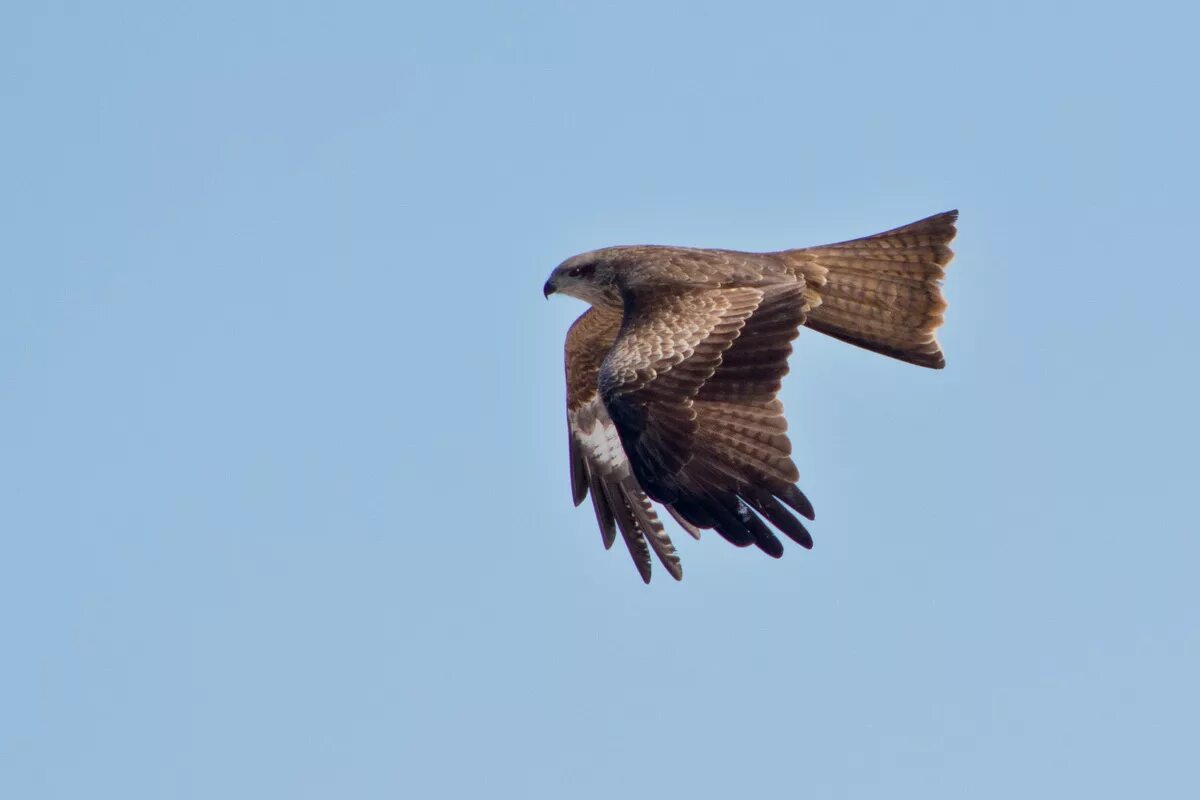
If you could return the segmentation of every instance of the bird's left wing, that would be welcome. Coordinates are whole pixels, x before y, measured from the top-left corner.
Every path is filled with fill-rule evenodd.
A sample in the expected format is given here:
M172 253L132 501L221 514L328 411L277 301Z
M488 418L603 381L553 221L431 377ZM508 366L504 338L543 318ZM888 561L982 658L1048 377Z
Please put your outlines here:
M635 476L650 497L699 528L712 528L737 546L755 544L775 558L783 554L782 545L758 514L805 547L813 545L807 530L783 505L811 519L813 507L793 484L799 476L791 459L782 407L776 397L794 338L809 305L802 281L784 285L737 286L669 292L652 290L631 296L620 335L602 364L598 381L602 399L616 425Z
M633 473L616 429L598 393L597 378L601 364L616 338L621 325L621 315L618 311L591 309L582 315L572 326L567 335L565 350L570 469L573 500L577 506L590 494L605 547L610 548L620 530L642 579L648 583L651 575L650 548L667 570L677 581L683 577L680 560L649 500ZM682 526L695 536L700 535L695 527L677 517Z

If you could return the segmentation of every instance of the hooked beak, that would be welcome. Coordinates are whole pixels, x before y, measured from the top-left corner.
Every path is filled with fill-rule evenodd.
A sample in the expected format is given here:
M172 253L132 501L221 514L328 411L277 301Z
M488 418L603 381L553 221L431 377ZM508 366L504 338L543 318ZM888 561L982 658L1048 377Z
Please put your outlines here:
M545 298L549 298L551 294L555 293L556 289L552 278L546 281L543 288L543 293Z

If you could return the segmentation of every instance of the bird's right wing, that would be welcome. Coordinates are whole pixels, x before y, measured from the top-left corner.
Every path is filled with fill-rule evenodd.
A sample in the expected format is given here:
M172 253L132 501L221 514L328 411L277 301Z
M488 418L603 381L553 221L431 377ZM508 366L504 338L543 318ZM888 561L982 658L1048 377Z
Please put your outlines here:
M565 351L567 383L567 410L571 483L574 503L579 506L590 493L605 547L611 547L619 529L643 581L649 583L651 572L650 547L669 573L678 581L683 577L680 559L644 491L633 474L617 431L598 393L597 378L601 363L617 336L621 321L621 312L591 309L573 324L567 336ZM676 516L677 521L693 535L699 537L698 529Z

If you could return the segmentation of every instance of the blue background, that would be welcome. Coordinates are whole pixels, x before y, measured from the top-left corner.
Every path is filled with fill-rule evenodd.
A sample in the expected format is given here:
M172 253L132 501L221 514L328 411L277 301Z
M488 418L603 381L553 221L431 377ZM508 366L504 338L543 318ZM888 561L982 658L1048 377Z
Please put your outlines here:
M7 798L648 797L1195 797L1200 660L1196 463L1197 139L1195 13L1181 3L638 4L586 4L29 4L0 11L0 633L0 795ZM543 279L564 256L602 245L645 242L769 250L862 236L956 206L963 210L942 334L948 369L923 371L805 332L784 390L803 487L818 509L813 552L791 547L783 560L677 534L687 578L643 586L624 551L603 552L590 510L570 506L563 413L561 338L581 304L541 298Z

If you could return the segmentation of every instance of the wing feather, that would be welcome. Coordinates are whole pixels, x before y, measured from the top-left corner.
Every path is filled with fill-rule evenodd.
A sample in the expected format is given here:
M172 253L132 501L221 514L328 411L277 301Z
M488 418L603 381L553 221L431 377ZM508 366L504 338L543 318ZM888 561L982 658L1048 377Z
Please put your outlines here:
M610 548L620 533L643 580L649 582L651 575L651 549L670 575L677 580L682 578L681 562L649 499L633 474L616 428L598 394L597 379L600 363L615 339L620 325L620 313L593 309L579 318L568 333L565 351L567 382L567 408L569 451L573 500L578 505L590 494L605 548Z
M682 294L634 297L617 341L602 364L599 377L601 394L629 455L633 473L646 492L695 529L712 528L736 546L755 545L776 558L784 549L767 522L804 547L812 547L811 537L792 511L811 518L813 507L794 484L798 478L778 393L799 327L803 324L811 297L801 279L784 284L694 290Z

